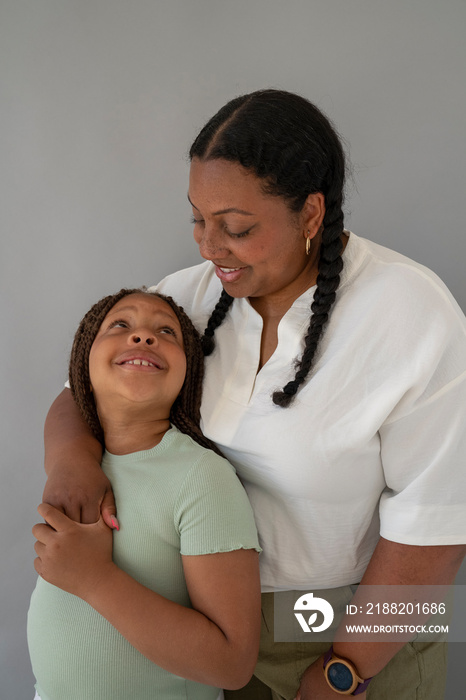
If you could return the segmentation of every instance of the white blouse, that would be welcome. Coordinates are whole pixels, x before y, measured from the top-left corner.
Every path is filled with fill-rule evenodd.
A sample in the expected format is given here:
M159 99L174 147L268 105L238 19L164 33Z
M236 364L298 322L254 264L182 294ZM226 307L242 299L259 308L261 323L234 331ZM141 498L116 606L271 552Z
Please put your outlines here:
M344 269L335 304L321 341L312 371L289 408L275 407L270 395L294 377L293 360L301 355L315 287L305 291L281 320L278 331L278 347L258 373L262 319L246 299L235 299L222 325L215 332L216 350L206 361L202 414L204 434L216 442L237 470L253 507L262 547L261 574L263 590L332 588L360 581L380 535L389 540L412 545L460 544L466 542L466 318L442 282L429 270L403 256L352 234L343 255ZM207 262L166 277L156 289L171 296L185 309L202 332L222 290L211 263Z

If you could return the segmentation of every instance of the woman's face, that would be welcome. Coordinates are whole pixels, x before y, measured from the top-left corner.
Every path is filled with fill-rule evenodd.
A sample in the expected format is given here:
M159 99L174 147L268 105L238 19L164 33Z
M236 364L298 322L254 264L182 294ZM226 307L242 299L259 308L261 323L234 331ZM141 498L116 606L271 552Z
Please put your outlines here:
M148 294L131 294L119 300L107 314L92 345L89 357L89 373L99 415L105 409L106 414L116 408L152 406L167 416L183 384L186 371L186 359L181 328L177 316L168 304L157 296Z
M233 297L261 297L297 290L297 295L316 282L316 256L305 254L305 240L309 230L312 239L318 232L324 213L323 194L309 195L301 213L291 211L286 201L281 197L264 194L261 181L257 176L241 166L221 159L204 161L194 158L191 165L188 197L193 208L194 236L202 256L214 263L216 273L226 291Z

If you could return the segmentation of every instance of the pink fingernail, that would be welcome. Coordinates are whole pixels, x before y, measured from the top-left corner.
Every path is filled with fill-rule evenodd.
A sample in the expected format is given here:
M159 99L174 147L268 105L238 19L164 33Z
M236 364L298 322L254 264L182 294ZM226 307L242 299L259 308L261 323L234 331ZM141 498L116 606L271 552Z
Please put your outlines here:
M114 530L115 528L118 532L120 530L118 521L115 516L111 516L111 520Z

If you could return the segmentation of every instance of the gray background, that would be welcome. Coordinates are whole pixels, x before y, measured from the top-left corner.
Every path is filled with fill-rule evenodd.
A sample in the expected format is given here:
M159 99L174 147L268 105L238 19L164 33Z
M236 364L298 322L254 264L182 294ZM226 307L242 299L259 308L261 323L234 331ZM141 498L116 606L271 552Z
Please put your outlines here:
M234 95L263 87L279 87L299 92L313 100L333 119L345 139L354 169L347 200L347 226L364 236L401 251L436 270L466 309L464 214L466 154L465 123L466 0L238 0L0 0L1 185L1 346L2 448L1 483L0 696L6 700L32 699L32 679L25 640L25 617L34 580L32 527L45 480L42 465L42 425L49 405L62 386L70 344L79 319L95 300L126 285L153 284L167 273L199 261L189 222L186 150L206 118ZM451 668L448 698L457 698L462 683ZM465 647L451 644L451 653L461 660Z

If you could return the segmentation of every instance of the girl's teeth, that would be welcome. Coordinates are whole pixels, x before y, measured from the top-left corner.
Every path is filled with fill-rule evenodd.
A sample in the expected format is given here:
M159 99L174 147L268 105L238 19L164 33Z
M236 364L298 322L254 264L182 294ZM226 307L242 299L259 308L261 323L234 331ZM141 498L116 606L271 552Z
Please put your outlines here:
M154 366L155 368L155 365L145 360L141 360L137 359L136 360L128 361L128 364L138 365L147 366Z
M236 271L242 268L228 268L220 267L221 271L226 273Z

